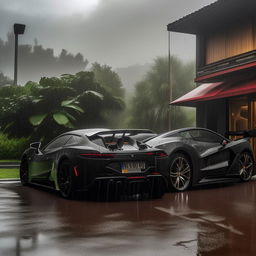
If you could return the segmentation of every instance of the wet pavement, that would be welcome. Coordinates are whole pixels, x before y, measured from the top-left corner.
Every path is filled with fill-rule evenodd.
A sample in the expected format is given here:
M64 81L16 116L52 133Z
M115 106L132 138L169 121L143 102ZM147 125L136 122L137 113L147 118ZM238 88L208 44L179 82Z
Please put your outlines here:
M183 193L168 193L162 199L142 201L112 202L69 201L61 198L55 194L31 187L22 187L18 182L0 183L0 256L27 256L34 255L38 256L103 255L167 256L174 255L256 255L256 180L244 184L232 184L196 189Z

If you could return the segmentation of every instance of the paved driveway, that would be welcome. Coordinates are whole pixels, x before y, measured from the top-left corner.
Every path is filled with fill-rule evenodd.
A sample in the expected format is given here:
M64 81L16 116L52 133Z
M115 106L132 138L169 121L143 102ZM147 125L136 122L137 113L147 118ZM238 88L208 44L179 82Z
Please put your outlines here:
M127 255L144 256L215 255L256 255L256 180L245 184L239 184L202 188L183 193L168 193L160 200L105 203L99 202L73 201L64 200L55 194L30 187L22 187L18 182L8 183L0 183L0 255L7 256L12 255L39 256L102 255Z

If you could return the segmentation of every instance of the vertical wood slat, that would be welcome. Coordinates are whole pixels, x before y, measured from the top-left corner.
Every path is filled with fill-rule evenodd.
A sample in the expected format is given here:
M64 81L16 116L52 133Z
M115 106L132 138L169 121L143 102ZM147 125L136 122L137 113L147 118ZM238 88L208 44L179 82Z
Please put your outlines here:
M252 23L249 24L243 25L232 29L232 30L227 33L226 55L226 57L230 57L254 50L253 41Z
M206 44L206 64L208 64L221 60L254 50L256 49L256 34L254 29L253 22L236 25L236 26L223 32L219 32L212 34L207 37Z
M213 34L207 38L206 45L207 43L206 50L206 64L207 64L224 59L225 57L226 59L226 38L225 34L217 33L219 34Z

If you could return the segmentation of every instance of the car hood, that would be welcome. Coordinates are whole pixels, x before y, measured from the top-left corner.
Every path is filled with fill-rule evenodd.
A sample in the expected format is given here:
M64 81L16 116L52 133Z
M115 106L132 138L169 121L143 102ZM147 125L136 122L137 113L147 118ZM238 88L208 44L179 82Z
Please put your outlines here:
M170 137L166 138L156 137L146 142L146 144L150 146L151 147L156 147L160 145L166 144L168 143L177 142L181 141L181 138L179 137Z

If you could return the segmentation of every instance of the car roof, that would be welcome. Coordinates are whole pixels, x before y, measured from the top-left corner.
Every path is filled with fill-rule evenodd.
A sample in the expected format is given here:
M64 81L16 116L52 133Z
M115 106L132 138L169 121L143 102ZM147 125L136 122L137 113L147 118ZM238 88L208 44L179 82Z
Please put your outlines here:
M82 129L70 131L63 134L61 135L69 135L71 134L76 135L91 136L92 136L100 132L109 131L110 131L110 129L102 128L93 128L91 129Z
M222 136L222 135L217 133L217 132L211 130L206 128L196 127L189 127L187 128L183 128L170 131L160 134L159 136L163 136L167 134L170 135L186 131L193 130L203 130L213 133L220 135L218 136Z

